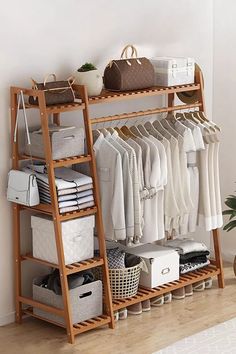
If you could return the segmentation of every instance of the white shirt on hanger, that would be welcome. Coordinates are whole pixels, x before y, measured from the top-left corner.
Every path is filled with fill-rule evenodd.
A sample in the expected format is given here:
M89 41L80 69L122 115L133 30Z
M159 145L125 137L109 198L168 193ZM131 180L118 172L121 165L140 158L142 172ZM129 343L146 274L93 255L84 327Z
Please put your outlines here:
M142 221L143 217L141 213L140 193L139 192L139 180L137 164L136 155L135 151L133 147L130 146L128 142L121 139L116 131L112 132L112 137L127 151L129 158L129 165L130 173L132 181L133 193L133 197L134 219L134 236L141 238L142 234ZM135 141L134 144L136 144Z
M133 190L132 179L130 171L129 162L129 158L128 153L114 137L108 131L103 135L105 135L105 139L110 142L110 144L114 146L120 153L122 161L123 188L124 196L124 208L125 212L126 230L126 235L127 240L128 244L133 239L134 235L134 213L133 194Z
M123 183L122 164L121 156L118 150L111 145L104 137L101 132L93 146L95 154L98 178L100 190L100 196L105 237L111 240L126 240L126 226L125 222L124 199Z

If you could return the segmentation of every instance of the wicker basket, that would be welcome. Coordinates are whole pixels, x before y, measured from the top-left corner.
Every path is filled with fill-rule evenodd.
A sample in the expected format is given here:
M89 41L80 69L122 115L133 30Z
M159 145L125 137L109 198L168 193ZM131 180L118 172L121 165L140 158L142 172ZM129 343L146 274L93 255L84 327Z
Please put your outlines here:
M140 276L141 269L139 264L131 267L116 269L109 269L109 273L110 285L113 299L117 299L128 298L133 296L137 294ZM94 268L94 274L96 279L102 280L102 272L101 268Z
M109 269L109 274L111 290L113 299L118 299L131 297L137 294L140 276L141 269L139 263L138 265L131 267L119 269Z

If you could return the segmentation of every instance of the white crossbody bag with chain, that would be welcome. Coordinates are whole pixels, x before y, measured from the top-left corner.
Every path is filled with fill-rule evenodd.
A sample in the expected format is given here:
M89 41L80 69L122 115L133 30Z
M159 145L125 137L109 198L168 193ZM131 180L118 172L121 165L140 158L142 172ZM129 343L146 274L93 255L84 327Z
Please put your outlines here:
M10 170L8 176L7 199L8 201L28 206L34 206L39 204L40 202L38 187L36 177L34 173L29 173L18 170ZM27 119L23 93L24 92L20 91L20 95L18 97L18 102L16 123L15 127L14 136L14 143L16 142L17 130L18 123L19 117L20 106L20 102L22 102L23 112L26 131L28 143L29 145L31 144L29 134Z

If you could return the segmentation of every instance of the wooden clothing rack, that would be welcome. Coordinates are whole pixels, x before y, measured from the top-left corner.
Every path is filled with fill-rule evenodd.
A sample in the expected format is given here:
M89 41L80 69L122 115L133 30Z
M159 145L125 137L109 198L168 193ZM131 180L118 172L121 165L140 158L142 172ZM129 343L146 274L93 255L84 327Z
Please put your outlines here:
M131 298L111 300L104 234L96 169L96 163L93 151L92 124L125 119L165 112L197 108L205 112L205 105L203 91L203 81L201 72L197 72L194 84L171 87L153 87L148 89L129 92L112 92L104 90L98 97L88 97L85 86L73 85L78 101L73 104L46 106L44 92L15 87L11 88L12 143L13 149L12 156L14 169L18 169L20 160L30 159L29 156L18 154L18 144L14 143L13 136L16 121L17 103L17 94L22 90L24 95L38 97L39 107L26 105L27 109L34 108L39 108L45 148L45 161L48 171L52 205L41 204L31 208L13 204L13 223L15 267L16 321L20 324L23 315L27 314L58 325L62 325L33 314L32 307L37 307L41 309L64 317L66 323L65 327L67 331L68 341L73 344L75 335L106 324L114 329L114 321L112 312L144 300L149 299L214 276L218 276L218 284L220 288L224 287L223 267L220 247L219 232L218 228L212 231L215 255L215 259L211 260L211 264L201 269L180 276L179 280L154 288L140 287L137 294ZM73 325L71 321L71 314L67 278L69 274L92 268L99 266L103 268L104 296L104 315ZM67 166L86 162L90 164L94 187L95 207L76 212L59 214L54 175L54 167ZM49 215L53 217L59 263L57 265L34 258L31 254L21 256L20 245L20 210L26 210ZM100 252L100 257L95 258L65 266L61 232L61 221L68 220L96 213L96 220ZM54 123L60 125L60 113L66 112L77 110L83 111L84 124L87 138L88 154L83 156L78 156L52 161L48 125L48 117L52 113ZM21 262L26 260L31 261L59 269L61 278L64 308L63 310L45 305L23 296L21 288ZM166 94L168 98L168 107L149 109L141 111L98 117L90 119L89 105L102 104L132 99L137 99L152 96L161 96ZM180 92L194 91L199 91L199 101L193 104L183 105L174 105L175 94ZM26 304L28 308L22 308L22 304ZM36 160L43 160L36 157L32 158Z

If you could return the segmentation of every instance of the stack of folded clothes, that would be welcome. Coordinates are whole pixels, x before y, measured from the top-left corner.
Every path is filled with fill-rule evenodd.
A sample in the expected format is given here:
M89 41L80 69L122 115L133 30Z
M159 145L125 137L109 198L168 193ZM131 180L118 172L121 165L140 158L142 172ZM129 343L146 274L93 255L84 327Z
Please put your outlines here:
M94 206L93 189L92 179L91 177L73 170L70 168L61 167L54 170L55 174L55 181L57 192L58 204L60 213L70 212L83 209ZM49 186L49 182L48 178L47 171L45 164L33 164L35 165L30 165L23 169L26 171L33 170L36 176L38 185L40 198L40 202L46 204L51 204L50 190Z
M166 242L166 246L173 248L179 253L180 257L180 274L183 274L203 267L209 264L210 262L208 258L208 257L210 253L204 243L193 241L195 240L188 239L184 238L186 239L177 239Z

